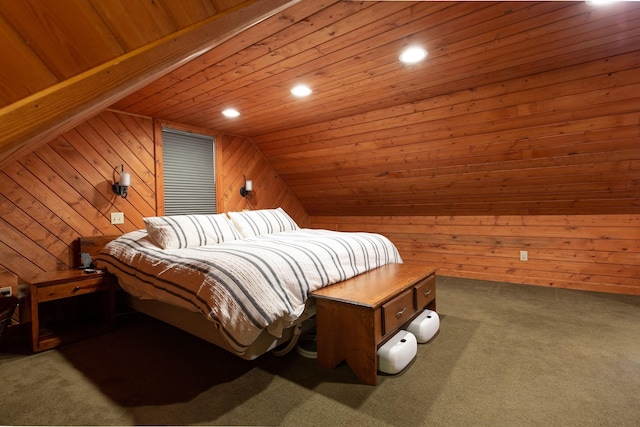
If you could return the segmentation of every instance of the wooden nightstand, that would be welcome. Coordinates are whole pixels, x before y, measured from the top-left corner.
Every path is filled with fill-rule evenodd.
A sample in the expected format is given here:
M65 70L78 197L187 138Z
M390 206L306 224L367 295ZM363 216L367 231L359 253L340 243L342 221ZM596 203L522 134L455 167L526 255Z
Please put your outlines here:
M86 274L83 270L67 270L44 273L20 283L26 287L27 294L25 306L29 310L28 314L31 320L31 331L32 351L37 352L49 349L112 329L115 324L115 281L110 274L100 271Z
M377 349L401 328L417 316L425 308L436 310L436 268L417 264L388 264L339 283L316 290L310 294L316 298L317 359L320 368L333 369L344 359L360 381L370 385L377 385Z

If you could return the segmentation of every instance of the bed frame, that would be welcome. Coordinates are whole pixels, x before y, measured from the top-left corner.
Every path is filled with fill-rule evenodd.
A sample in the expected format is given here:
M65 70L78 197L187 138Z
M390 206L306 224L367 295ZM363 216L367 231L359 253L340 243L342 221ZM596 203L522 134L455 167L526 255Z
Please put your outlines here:
M281 346L283 347L273 352L276 355L284 355L294 348L301 333L313 327L313 321L312 317L315 313L315 305L311 304L305 311L296 324L282 332L282 337L277 338L264 330L255 342L244 352L240 353L228 344L220 332L219 325L207 319L200 314L165 303L152 300L144 300L126 294L127 305L137 311L176 327L224 349L246 360L253 360L264 354ZM110 235L108 236L80 237L76 243L74 250L74 263L80 266L80 253L89 253L94 259L105 245L120 235Z

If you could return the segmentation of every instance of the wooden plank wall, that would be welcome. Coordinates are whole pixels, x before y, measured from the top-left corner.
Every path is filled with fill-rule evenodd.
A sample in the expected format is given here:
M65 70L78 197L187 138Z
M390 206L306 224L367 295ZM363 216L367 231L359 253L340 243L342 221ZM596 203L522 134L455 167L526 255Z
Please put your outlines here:
M502 83L476 87L416 102L255 137L254 141L312 215L425 215L602 214L639 213L640 127L640 78L639 51L524 78L511 79L507 76ZM361 101L369 105L376 95Z
M65 269L74 264L71 246L79 236L95 236L119 234L144 227L142 217L156 215L156 193L154 145L154 124L152 119L113 112L104 112L17 161L8 164L0 173L0 273L27 277L46 271ZM222 203L220 211L277 207L282 206L301 224L308 225L308 217L305 210L291 193L249 139L218 134L220 159L218 163ZM131 175L132 184L127 199L119 198L110 190L121 164ZM243 174L254 181L254 196L249 202L239 195ZM125 212L125 223L121 225L110 225L110 213L115 211Z
M438 216L312 216L312 227L336 229L342 231L366 231L383 233L397 245L404 260L423 262L440 267L439 274L452 276L535 285L640 295L640 215L566 215ZM528 251L528 261L519 261L520 250Z
M218 139L221 144L221 170L218 175L222 185L222 206L217 210L227 212L232 211L251 210L265 208L282 207L303 227L310 226L309 217L305 209L257 149L251 140L243 137L228 135L221 135ZM242 197L239 192L244 183L245 175L247 180L252 180L254 189L250 199Z

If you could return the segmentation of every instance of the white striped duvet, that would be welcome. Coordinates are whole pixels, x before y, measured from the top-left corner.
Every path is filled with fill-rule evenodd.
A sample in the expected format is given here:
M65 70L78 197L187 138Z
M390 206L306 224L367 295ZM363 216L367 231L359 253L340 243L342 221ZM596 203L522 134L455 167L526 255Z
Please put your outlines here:
M96 260L97 268L105 268L117 276L122 288L135 297L155 299L201 313L218 326L230 345L240 352L247 348L266 327L275 337L303 313L309 292L324 286L341 281L385 264L402 262L396 247L384 236L377 234L308 229L302 229L220 243L216 245L179 249L162 249L153 243L144 230L128 233L108 244Z

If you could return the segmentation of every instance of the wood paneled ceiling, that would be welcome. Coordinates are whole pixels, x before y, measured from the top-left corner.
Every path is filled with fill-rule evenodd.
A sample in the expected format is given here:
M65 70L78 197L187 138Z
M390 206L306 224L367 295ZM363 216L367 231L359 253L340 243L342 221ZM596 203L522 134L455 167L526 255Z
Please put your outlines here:
M253 137L348 117L396 106L407 106L414 102L502 81L568 67L620 52L638 50L639 5L598 10L581 2L505 2L303 1L244 33L238 39L211 51L114 105L116 109L202 127ZM416 66L406 66L397 61L402 48L414 44L424 46L430 52L427 60ZM297 99L288 92L297 83L305 83L313 89L312 97ZM242 114L231 121L220 114L225 107L235 107Z
M54 1L32 0L2 0L0 4L0 32L2 39L0 51L0 60L3 65L0 83L0 106L5 106L77 75L191 25L243 3L243 0L179 0L129 1L125 2L109 0L58 0Z
M0 58L3 64L0 80L1 105L0 112L0 164L16 159L103 110L112 103L174 69L300 0L90 0L64 0L53 2L26 0L22 1L0 1L0 34L4 37L0 47Z
M621 162L637 175L638 75L640 52L640 4L632 2L599 9L583 2L435 2L302 0L254 25L140 89L121 91L113 98L112 109L252 138L276 170L312 214L413 214L494 213L576 213L582 206L593 212L611 212L594 208L606 202L620 212L638 212L637 181L606 168L592 169L597 176L589 181L589 170L597 161ZM12 42L2 50L2 61L19 57L20 63L1 74L0 93L4 105L144 45L242 2L205 0L130 2L67 0L53 4L32 0L23 2L0 1L0 29ZM427 61L406 67L397 60L402 49L415 43L428 49ZM614 127L624 130L615 136L617 150L628 154L608 157L612 147L601 145L613 136L607 129ZM309 84L314 94L301 100L288 92L297 83ZM221 110L233 106L242 114L233 120L221 116ZM607 93L593 93L591 88L608 87ZM585 110L585 101L598 107ZM584 141L590 148L574 147Z

